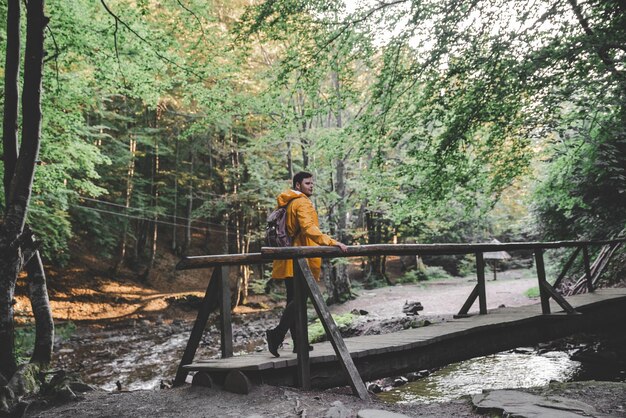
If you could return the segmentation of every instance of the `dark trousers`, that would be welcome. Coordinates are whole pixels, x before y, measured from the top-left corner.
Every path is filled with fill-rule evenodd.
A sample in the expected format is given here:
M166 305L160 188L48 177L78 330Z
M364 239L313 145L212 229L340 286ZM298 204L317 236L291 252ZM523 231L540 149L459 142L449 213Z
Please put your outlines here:
M275 330L279 332L282 341L284 338L288 330L291 331L291 336L294 341L294 345L295 347L296 331L296 327L295 329L297 315L296 304L294 301L295 294L294 285L294 278L288 278L282 281L285 282L287 302L279 323Z

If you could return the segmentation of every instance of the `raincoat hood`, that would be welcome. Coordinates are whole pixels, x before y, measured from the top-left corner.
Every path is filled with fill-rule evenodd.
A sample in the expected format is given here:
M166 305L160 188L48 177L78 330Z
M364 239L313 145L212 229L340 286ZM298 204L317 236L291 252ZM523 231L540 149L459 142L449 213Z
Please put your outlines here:
M283 191L277 198L277 202L278 206L285 206L294 199L304 196L305 196L302 192L290 189L289 190Z

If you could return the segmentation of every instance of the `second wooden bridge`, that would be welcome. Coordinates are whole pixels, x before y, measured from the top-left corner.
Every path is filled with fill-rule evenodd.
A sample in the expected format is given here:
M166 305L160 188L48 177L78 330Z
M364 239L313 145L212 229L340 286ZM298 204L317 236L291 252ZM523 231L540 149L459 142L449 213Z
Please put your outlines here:
M478 356L561 337L577 332L605 327L620 327L626 318L626 289L594 290L594 280L599 273L590 264L588 249L589 245L620 246L624 239L607 241L570 241L537 243L477 244L387 245L350 247L349 253L344 254L331 247L264 248L261 253L251 254L191 257L181 260L178 269L215 267L174 383L180 386L191 371L203 374L217 383L223 383L235 374L253 382L323 388L349 384L357 396L365 399L368 395L362 379L370 380L416 370L435 367ZM304 257L319 256L323 257L404 254L458 254L475 253L477 262L477 284L454 320L390 334L342 339L308 267ZM286 258L294 258L296 300L299 305L297 346L307 347L307 326L305 294L309 294L329 338L329 342L315 345L315 351L301 350L296 355L282 353L279 359L266 352L233 357L228 280L228 265L251 264ZM517 308L503 308L487 312L483 252L504 250L512 251L531 248L534 252L541 299L541 304ZM588 293L564 299L547 281L543 261L543 249L575 246L575 251L556 281L561 280L574 259L582 250ZM210 312L220 308L222 358L210 360L193 360ZM478 298L479 315L471 316L467 313Z

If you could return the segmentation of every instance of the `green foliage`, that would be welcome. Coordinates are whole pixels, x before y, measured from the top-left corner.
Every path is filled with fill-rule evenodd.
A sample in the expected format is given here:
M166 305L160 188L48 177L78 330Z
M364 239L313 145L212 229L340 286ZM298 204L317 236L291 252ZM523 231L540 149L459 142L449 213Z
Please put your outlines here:
M540 296L540 291L538 286L527 289L524 293L525 296L532 299L537 298Z
M252 294L260 295L265 294L266 285L267 283L267 279L263 278L256 278L251 281L249 285L249 289Z
M424 269L416 269L407 271L404 275L395 280L396 284L404 284L417 283L423 281L443 279L449 279L450 275L442 268L438 266L425 266Z
M626 207L626 190L623 185L626 178L626 127L620 128L614 118L598 122L602 125L587 132L577 130L563 142L554 144L552 151L552 161L546 172L545 179L536 190L535 211L538 217L542 234L546 238L557 239L582 237L589 238L604 238L620 232L626 225L626 216L622 208Z
M459 269L459 276L464 277L471 276L475 276L476 272L476 261L475 256L467 254L460 260L458 271Z
M28 325L26 326L15 328L15 350L18 363L23 363L28 361L28 359L32 352L35 342L35 325ZM67 339L75 332L76 328L75 324L71 322L67 322L55 325L55 334L56 338L63 340Z
M326 334L322 324L320 320L316 319L313 323L309 324L308 329L308 337L310 343L315 343L327 340L326 339ZM343 329L351 326L355 319L354 315L350 313L347 313L342 315L332 315L332 317L340 331Z

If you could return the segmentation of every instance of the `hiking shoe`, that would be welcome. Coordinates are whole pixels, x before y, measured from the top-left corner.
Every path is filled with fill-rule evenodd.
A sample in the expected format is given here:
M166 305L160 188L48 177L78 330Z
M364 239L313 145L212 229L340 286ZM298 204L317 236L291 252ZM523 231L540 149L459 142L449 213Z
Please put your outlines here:
M271 354L276 357L280 357L280 353L279 355L278 350L282 342L276 333L276 331L272 329L268 329L266 332L266 338L268 346L268 349Z
M313 349L314 349L312 345L309 345L308 348L309 351L313 351ZM292 350L293 353L297 353L297 348L294 344L293 352Z

